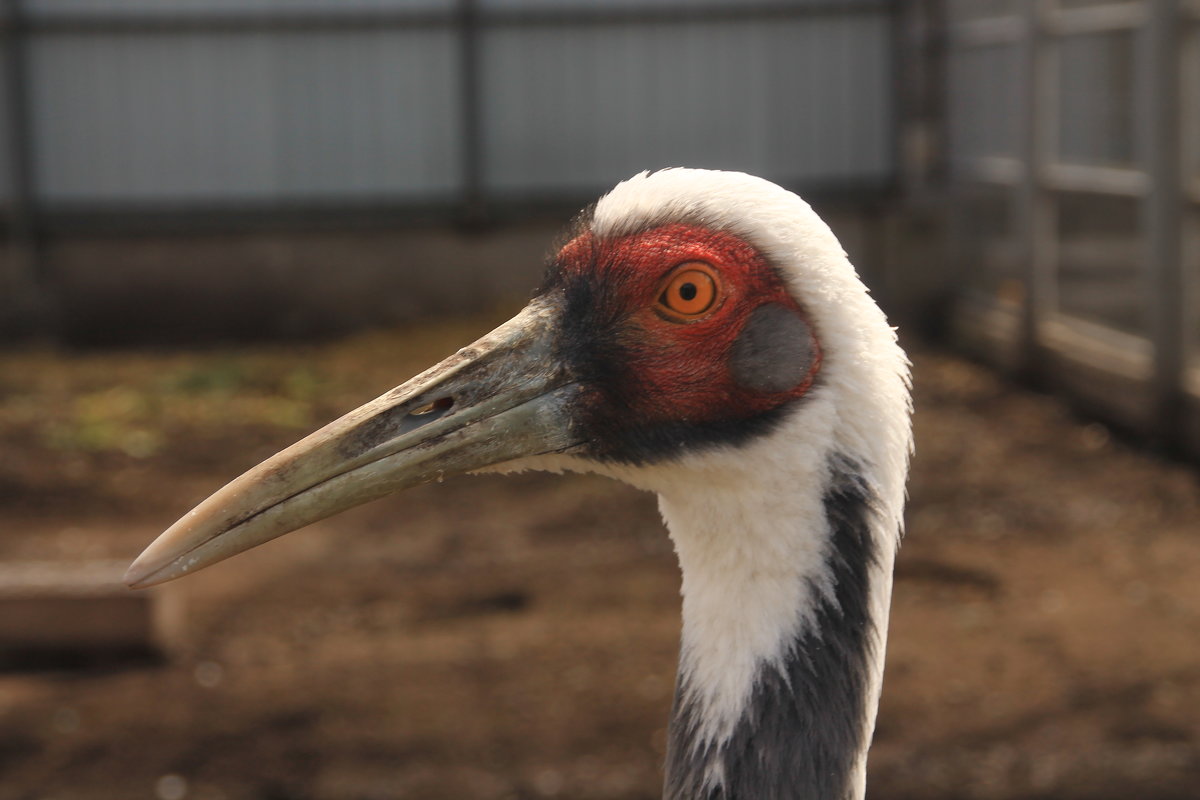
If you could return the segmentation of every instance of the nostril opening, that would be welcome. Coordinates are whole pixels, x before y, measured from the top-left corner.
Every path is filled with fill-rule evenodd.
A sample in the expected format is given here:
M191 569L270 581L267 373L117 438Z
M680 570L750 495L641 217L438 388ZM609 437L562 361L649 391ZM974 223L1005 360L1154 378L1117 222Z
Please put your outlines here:
M391 437L404 435L429 425L444 417L456 403L452 396L444 396L404 412L403 407L393 408L394 419L397 424L388 430Z
M445 412L454 406L454 398L446 396L435 400L409 412L410 416L421 416L437 412Z

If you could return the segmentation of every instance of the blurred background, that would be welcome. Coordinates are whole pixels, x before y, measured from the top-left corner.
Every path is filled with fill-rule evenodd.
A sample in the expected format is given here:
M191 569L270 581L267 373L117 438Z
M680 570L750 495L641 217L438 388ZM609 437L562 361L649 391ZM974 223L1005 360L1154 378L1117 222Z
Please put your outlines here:
M0 11L0 800L300 800L402 798L657 798L678 641L678 571L652 498L590 476L451 479L349 512L161 590L133 594L118 586L125 565L160 531L225 481L335 416L385 391L506 319L528 298L556 233L577 209L635 171L679 165L747 170L802 193L831 225L914 355L918 438L905 543L898 566L886 683L870 770L870 798L1200 798L1200 324L1200 2L1187 0L214 0L4 0Z

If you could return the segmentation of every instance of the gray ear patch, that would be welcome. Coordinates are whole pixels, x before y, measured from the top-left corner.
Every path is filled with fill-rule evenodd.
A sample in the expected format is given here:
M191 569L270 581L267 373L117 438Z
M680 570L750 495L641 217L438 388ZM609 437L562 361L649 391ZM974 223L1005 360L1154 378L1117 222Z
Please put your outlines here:
M813 335L809 325L797 312L777 304L766 304L754 310L731 348L729 365L731 375L736 383L743 388L762 393L777 393L793 389L808 376L815 356Z

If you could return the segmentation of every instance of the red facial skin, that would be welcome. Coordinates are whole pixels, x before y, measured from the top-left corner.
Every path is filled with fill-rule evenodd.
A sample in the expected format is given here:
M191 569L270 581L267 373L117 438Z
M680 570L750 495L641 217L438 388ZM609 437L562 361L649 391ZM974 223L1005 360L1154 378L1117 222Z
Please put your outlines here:
M620 394L635 418L648 423L670 421L696 423L740 420L759 415L807 393L820 367L820 350L814 334L812 363L806 377L788 391L767 393L739 386L730 373L730 351L752 312L764 304L775 303L806 317L781 280L757 250L733 234L685 224L671 224L634 235L611 239L598 239L589 232L576 237L561 249L558 260L568 280L588 280L605 289L596 293L597 319L612 320L618 329L616 340L625 358L624 377L634 386ZM679 264L697 261L713 266L720 277L716 298L708 311L694 319L676 320L658 304L667 278Z

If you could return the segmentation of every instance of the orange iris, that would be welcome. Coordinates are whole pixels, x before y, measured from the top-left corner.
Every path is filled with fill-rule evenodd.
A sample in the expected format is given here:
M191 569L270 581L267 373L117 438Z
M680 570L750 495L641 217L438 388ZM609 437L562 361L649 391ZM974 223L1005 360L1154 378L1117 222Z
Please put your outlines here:
M719 283L715 270L707 264L700 262L688 262L677 267L668 277L658 298L658 308L668 316L678 320L690 320L700 317L713 308L717 300Z

